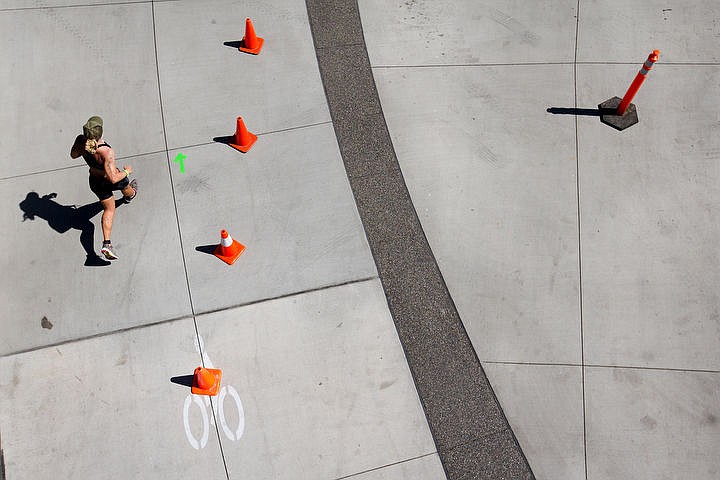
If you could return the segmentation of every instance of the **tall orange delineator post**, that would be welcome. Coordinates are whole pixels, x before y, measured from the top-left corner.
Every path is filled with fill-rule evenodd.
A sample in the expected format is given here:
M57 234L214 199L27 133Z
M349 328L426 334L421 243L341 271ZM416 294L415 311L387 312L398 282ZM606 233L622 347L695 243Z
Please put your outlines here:
M626 111L632 100L638 91L655 62L658 60L659 50L654 50L648 57L648 58L628 89L617 109L617 115L622 116Z
M633 81L622 99L615 97L607 100L598 106L602 122L619 130L623 130L639 121L636 106L631 103L652 67L659 57L659 50L654 50L649 56Z

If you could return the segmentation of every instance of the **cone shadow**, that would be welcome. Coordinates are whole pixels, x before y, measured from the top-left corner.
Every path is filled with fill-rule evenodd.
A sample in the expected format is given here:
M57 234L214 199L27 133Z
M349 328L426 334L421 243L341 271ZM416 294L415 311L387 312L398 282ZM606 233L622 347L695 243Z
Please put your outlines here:
M198 246L194 249L199 252L208 254L213 255L215 250L216 249L218 245L216 244L212 244L214 245L206 245Z
M193 377L194 379L193 375L185 375L181 376L171 377L170 381L173 383L184 386L191 387L192 387Z
M242 41L227 41L223 43L226 46L237 49L244 44L243 43Z
M234 135L230 135L228 136L224 136L214 137L213 140L215 142L224 144L228 145L235 140L235 136Z

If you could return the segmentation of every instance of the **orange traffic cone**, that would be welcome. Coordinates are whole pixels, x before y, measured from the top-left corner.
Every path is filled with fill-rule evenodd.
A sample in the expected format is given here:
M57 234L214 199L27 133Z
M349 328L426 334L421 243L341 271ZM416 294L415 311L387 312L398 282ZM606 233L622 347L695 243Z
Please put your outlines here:
M200 366L195 369L191 391L193 394L214 396L218 394L222 375L222 371L218 369L207 369Z
M263 45L264 39L256 36L252 23L250 18L246 18L246 31L245 35L242 40L241 45L239 48L240 51L257 55L260 51Z
M221 232L221 242L212 253L217 257L230 265L232 265L236 260L244 251L246 247L231 237L226 230L222 229Z
M231 146L244 153L245 153L250 149L257 139L257 136L247 130L241 117L237 117L236 127L236 131L234 139L234 143L230 142Z

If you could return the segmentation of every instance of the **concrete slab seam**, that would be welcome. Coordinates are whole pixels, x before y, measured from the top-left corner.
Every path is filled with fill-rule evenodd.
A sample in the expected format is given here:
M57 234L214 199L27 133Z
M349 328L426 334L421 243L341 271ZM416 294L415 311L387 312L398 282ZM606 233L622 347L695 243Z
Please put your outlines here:
M172 318L130 327L94 334L53 343L45 344L30 348L10 352L0 355L0 358L5 358L37 351L61 346L85 341L135 330L143 329L180 321L192 318L191 316L184 316L182 317Z
M720 370L698 369L669 368L667 367L653 367L626 365L595 364L589 363L582 364L564 363L529 362L495 361L482 361L483 364L526 366L539 366L562 367L574 367L620 369L648 371L678 372L681 373L708 373L715 374L720 373Z
M0 181L32 176L32 175L50 173L75 168L85 168L88 166L84 163L78 163L76 164L57 168L26 173L4 177L0 177ZM263 132L255 132L256 136L260 136L293 131L308 128L330 124L331 121L313 123L295 126L287 128ZM135 158L154 155L163 153L168 154L169 150L159 150L157 151L142 152L135 154L115 157L116 160L122 160ZM200 143L183 145L175 147L171 150L181 150L210 145L217 143L213 141Z
M0 13L5 12L23 11L47 9L60 9L86 7L101 7L106 6L129 5L155 3L165 3L178 2L182 0L139 0L135 1L130 0L123 2L106 3L94 4L85 4L63 5L52 6L46 5L40 5L32 7L21 7L0 9Z
M437 64L398 64L392 65L388 64L372 65L373 69L397 69L402 68L406 69L411 68L432 68L455 67L461 68L474 67L484 67L531 66L546 66L569 65L573 65L573 62L520 62L516 63L459 63Z
M585 370L585 361L583 319L583 293L582 270L582 246L580 184L579 137L579 120L577 114L574 118L576 165L576 178L577 220L578 258L578 290L579 314L581 369L580 367L581 381L582 416L583 424L583 459L585 478L587 480L588 476L587 445L587 428ZM579 39L580 4L580 0L577 0L575 16L576 18L573 75L574 101L574 108L578 109L578 94L577 79Z
M183 263L183 267L190 304L191 312L197 336L199 337L192 298L192 294L189 283L189 279L186 260L184 252L182 234L180 226L176 195L173 182L172 171L169 153L162 96L162 89L159 70L159 66L157 46L157 37L154 2L151 2L151 11L153 31L153 45L155 57L156 73L161 120L163 128L163 139L165 146L164 152L166 157L174 209ZM202 362L202 352L200 352Z
M159 68L159 62L155 8L155 3L151 2L151 11L153 31L153 45L155 57L156 73L161 118L163 129L163 137L171 190L178 234L187 290L200 358L201 365L205 368L205 356L202 350L202 344L200 338L190 284L181 229L178 210L176 193L174 188L172 163L170 158L167 137L167 133L162 96L162 89ZM229 473L220 433L219 423L215 417L215 408L211 408L222 461L227 480L229 480Z
M574 65L625 65L636 66L638 62L608 61L580 61L576 62L528 62L506 63L469 63L435 64L393 64L377 64L372 66L372 70L379 69L412 69L452 67L466 68L471 67L502 67L525 66L551 66ZM681 67L690 66L718 66L720 63L716 62L665 62L657 61L656 65Z
M26 173L4 177L0 177L0 182L8 180L61 171L76 168L86 168L86 163L78 163L76 164L57 168ZM295 126L287 128L263 132L254 132L258 137L273 134L293 131L325 125L332 123L331 121L313 123ZM123 160L165 153L167 156L170 150L160 150L156 151L143 152L135 154L115 157L116 160ZM175 147L171 150L180 150L217 144L217 142L211 141L200 143L183 145Z
M391 141L377 91L365 44L357 1L345 0L337 10L351 13L335 21L323 11L323 0L305 0L321 76L342 157L391 313L447 478L535 478L523 452L488 381L451 297L413 205ZM348 48L347 32L355 32L360 48ZM325 43L329 39L341 37L341 41ZM387 207L388 203L394 205L392 213Z
M262 132L253 132L258 136L294 131L318 126L325 125L332 123L330 120L321 122L306 124L290 127L282 129L273 130Z
M378 279L378 276L371 276L337 283L293 292L270 297L263 298L239 304L216 309L202 310L195 313L196 316L200 316L207 315L229 310L258 304L266 302L278 300L320 291L349 285L371 281Z
M76 164L57 168L26 173L4 177L0 177L0 181L8 180L32 176L34 175L50 173L76 168L87 168L87 164L83 163L78 163ZM122 160L154 155L163 153L167 153L166 150L146 152L137 154L115 157L116 160ZM188 148L193 146L189 146L180 148Z
M10 180L27 177L35 175L52 173L80 167L86 166L86 164L77 164L73 165L51 169L15 175L0 178L0 182Z
M378 276L374 276L310 289L295 292L261 299L211 310L195 312L194 316L192 315L181 316L158 321L90 335L53 343L40 345L36 347L1 354L0 358L4 358L31 352L70 344L130 331L142 329L179 321L200 317L225 311L296 296L300 296L309 293L360 283L377 280Z
M406 459L369 469L333 479L334 480L343 480L366 474L372 472L377 471L389 467L398 465L416 460L437 454L438 452L434 451L425 454Z

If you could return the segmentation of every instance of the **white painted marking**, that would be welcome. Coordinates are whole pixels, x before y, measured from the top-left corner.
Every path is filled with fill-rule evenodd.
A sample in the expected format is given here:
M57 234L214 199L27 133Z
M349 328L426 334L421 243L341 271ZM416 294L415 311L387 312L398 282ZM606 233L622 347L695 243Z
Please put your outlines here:
M219 418L220 425L225 435L229 440L234 441L238 440L243 436L245 425L245 419L243 405L237 390L231 385L221 387L216 407L210 400L209 396L205 396L189 394L185 400L183 411L183 420L187 438L191 446L197 450L204 448L207 444L209 436L209 424L215 425L215 416ZM190 405L193 401L197 404L202 413L203 425L203 431L200 441L197 440L190 429L189 414ZM229 394L235 401L238 412L238 424L234 433L230 428L227 423L224 412L224 403L225 397ZM194 343L196 351L201 354L206 368L215 368L212 362L207 355L204 346L204 339L199 335ZM208 415L208 407L215 415Z
M241 438L244 431L244 410L238 393L232 386L228 386L221 389L218 400L218 410L221 426L226 436L232 441L238 440ZM227 393L235 400L238 412L238 425L234 434L230 429L227 423L224 413L224 400Z
M196 395L189 394L185 399L183 412L184 416L184 425L187 438L193 448L197 449L204 448L208 442L209 432L209 423L207 410L201 399ZM193 401L199 406L202 413L203 425L203 432L199 441L195 438L190 428L189 421L189 408Z

